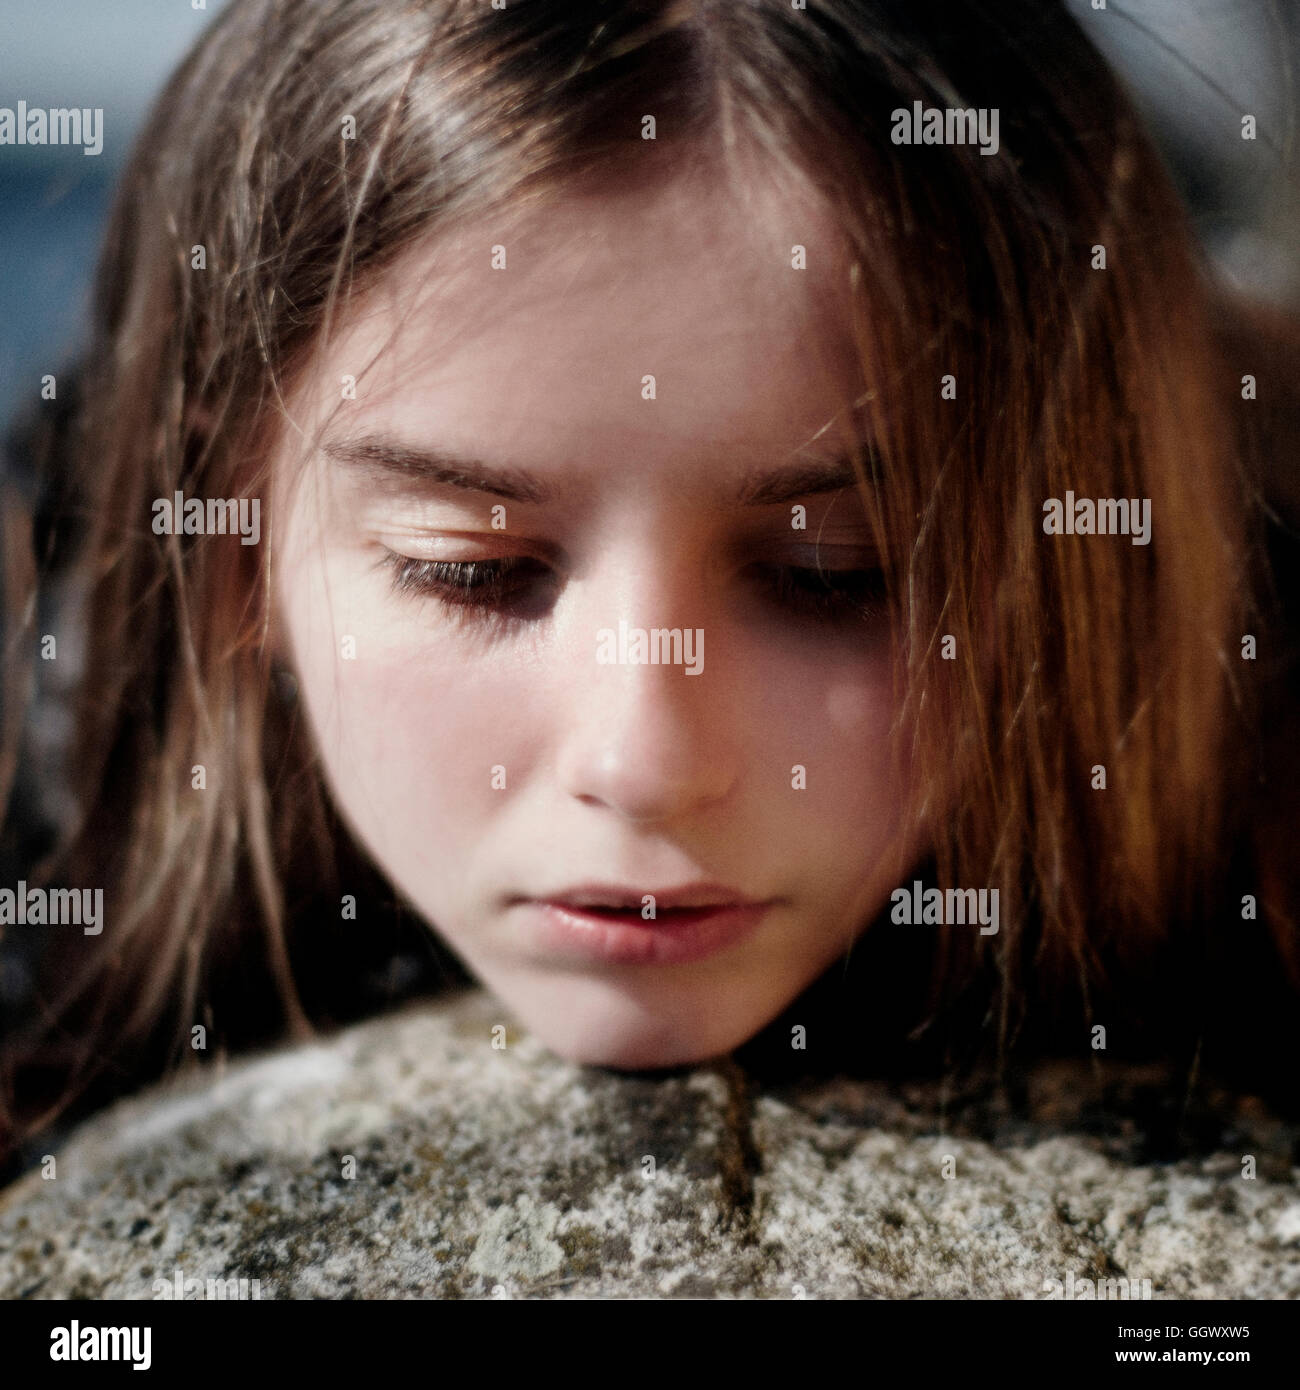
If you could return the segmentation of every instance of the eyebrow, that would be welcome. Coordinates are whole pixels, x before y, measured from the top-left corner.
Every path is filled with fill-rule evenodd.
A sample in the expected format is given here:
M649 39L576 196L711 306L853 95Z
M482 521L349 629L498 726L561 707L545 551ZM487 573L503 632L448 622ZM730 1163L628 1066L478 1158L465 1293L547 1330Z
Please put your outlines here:
M538 505L554 500L555 490L525 470L489 464L436 447L417 447L372 434L322 443L321 450L329 458L346 467L391 484L439 485L499 496L508 500ZM852 487L859 478L851 457L829 460L803 461L782 467L751 472L741 481L734 498L742 506L776 505L800 497L819 495Z
M500 496L513 501L540 504L550 499L552 491L524 470L493 466L440 449L412 446L375 436L366 436L322 443L322 452L335 461L370 476L377 481L448 486Z
M787 502L800 497L818 495L841 490L852 486L859 480L852 459L846 458L816 462L805 462L777 469L751 473L740 486L736 500L742 505L769 505Z

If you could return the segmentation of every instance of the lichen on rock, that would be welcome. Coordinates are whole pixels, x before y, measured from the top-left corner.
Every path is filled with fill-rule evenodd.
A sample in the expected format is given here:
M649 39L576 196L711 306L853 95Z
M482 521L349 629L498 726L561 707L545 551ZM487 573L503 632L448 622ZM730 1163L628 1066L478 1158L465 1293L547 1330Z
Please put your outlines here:
M472 989L225 1068L154 1088L91 1119L62 1149L53 1181L33 1171L0 1197L0 1297L155 1298L159 1281L255 1281L260 1298L707 1297L1044 1297L1053 1280L1076 1288L1148 1280L1153 1297L1300 1297L1300 1225L1294 1130L1246 1108L1225 1123L1222 1142L1168 1162L1145 1157L1132 1126L1098 1126L1095 1068L1044 1064L1030 1077L1018 1112L992 1084L899 1086L842 1078L763 1085L731 1062L648 1075L623 1074L562 1062L513 1024L505 1048L491 1046L502 1005ZM1120 1105L1159 1083L1148 1073L1112 1071L1106 1103ZM1243 1155L1254 1152L1259 1176L1243 1177Z

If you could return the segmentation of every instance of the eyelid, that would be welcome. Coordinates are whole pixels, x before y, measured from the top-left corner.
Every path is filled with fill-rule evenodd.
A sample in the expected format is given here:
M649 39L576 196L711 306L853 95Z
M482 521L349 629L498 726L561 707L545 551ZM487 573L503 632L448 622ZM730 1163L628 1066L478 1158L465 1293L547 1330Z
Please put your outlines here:
M874 544L874 533L869 517L854 513L833 514L811 506L798 518L802 524L795 526L797 514L788 508L763 519L761 523L746 529L747 534L756 539L767 539L782 536L796 540L805 539L811 541L820 538L824 543Z
M810 538L806 540L783 541L779 547L786 553L795 552L806 554L814 564L819 558L843 561L848 559L870 562L878 559L878 551L874 545L858 542L829 542Z
M878 569L882 563L880 552L874 545L859 543L830 543L807 540L782 540L756 546L753 553L759 555L765 563L786 565L793 568L855 570Z
M457 531L441 530L433 532L423 528L403 528L390 527L377 529L374 537L386 550L413 559L455 561L489 560L528 557L552 564L558 560L558 548L550 544L533 540L503 531Z

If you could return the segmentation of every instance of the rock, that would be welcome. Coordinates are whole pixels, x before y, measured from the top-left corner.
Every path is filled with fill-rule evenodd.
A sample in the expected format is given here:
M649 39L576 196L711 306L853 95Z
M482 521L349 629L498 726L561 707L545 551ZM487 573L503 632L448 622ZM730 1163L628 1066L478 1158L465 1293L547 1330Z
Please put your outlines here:
M1185 1297L1300 1298L1300 1212L1293 1130L1246 1104L1218 1123L1216 1142L1168 1163L1138 1157L1146 1138L1112 1102L1158 1093L1158 1075L1117 1072L1105 1105L1092 1067L1046 1063L1031 1074L1017 1108L990 1083L897 1085L846 1079L759 1084L733 1061L668 1073L625 1075L563 1063L522 1033L490 995L473 990L367 1022L311 1045L298 1045L157 1087L90 1120L59 1153L53 1180L34 1170L0 1197L0 1297L156 1298L190 1287L190 1296L412 1298L544 1297L970 1297L1121 1296ZM505 1048L492 1047L492 1027L505 1023ZM1245 1154L1255 1155L1258 1177L1242 1177Z

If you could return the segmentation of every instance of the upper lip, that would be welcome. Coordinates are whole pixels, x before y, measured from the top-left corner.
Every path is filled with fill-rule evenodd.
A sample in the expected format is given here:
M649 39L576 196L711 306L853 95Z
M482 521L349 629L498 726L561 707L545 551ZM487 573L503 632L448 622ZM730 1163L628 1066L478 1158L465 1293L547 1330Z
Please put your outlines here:
M745 906L758 905L758 901L725 886L708 883L698 883L666 888L656 888L648 884L633 887L613 884L589 883L563 889L543 896L540 901L577 908L607 907L618 908L641 908L645 896L653 896L656 907L667 910L676 908L693 909L727 906Z

